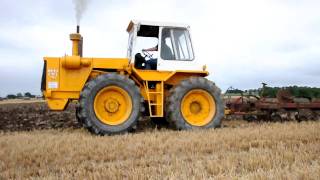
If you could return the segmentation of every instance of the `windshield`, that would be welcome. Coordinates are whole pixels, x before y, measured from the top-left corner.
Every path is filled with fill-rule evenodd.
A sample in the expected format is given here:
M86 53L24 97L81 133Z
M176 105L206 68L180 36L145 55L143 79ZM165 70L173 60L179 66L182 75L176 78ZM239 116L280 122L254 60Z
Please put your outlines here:
M187 29L181 29L165 28L162 30L161 47L161 52L160 54L162 59L167 60L193 60L194 56L192 47L189 33Z

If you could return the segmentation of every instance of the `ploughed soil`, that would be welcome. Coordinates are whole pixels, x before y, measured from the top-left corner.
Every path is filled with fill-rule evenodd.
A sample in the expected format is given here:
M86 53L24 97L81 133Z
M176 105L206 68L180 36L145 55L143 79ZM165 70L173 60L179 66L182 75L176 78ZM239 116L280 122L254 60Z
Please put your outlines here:
M18 103L0 104L0 131L28 131L36 129L45 129L78 128L82 127L77 121L75 117L75 104L70 103L68 107L65 111L50 111L45 103L41 102L34 103Z
M75 114L75 103L70 103L65 111L50 111L46 103L44 102L29 102L31 103L25 102L11 103L0 103L0 131L8 132L9 131L29 131L33 130L54 129L78 129L82 127L76 119ZM138 123L138 127L137 131L151 131L155 129L168 128L166 123L153 122L148 119L149 118L145 118ZM235 118L235 120L227 120L223 121L223 127L230 127L234 128L239 127L254 126L260 123L249 123L245 121L241 120Z
M45 130L46 129L78 129L83 126L76 120L75 111L76 103L69 103L68 107L63 111L51 111L45 102L25 102L9 103L0 103L0 132L17 131ZM144 118L143 120L138 123L138 127L137 131L141 132L142 131L157 129L167 127L167 125L162 123L158 125L152 122L147 118Z

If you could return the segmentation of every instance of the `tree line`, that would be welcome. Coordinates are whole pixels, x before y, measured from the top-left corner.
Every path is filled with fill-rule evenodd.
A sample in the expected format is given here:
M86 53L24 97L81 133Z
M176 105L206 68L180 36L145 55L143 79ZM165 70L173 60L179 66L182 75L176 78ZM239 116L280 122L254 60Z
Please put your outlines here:
M33 98L37 97L29 92L25 92L27 93L21 93L13 94L9 94L5 97L8 99L13 99L28 98Z
M289 91L292 96L300 98L306 98L310 99L315 98L320 98L320 88L312 87L301 87L297 86L279 87L274 87L264 86L264 87L256 89L243 90L237 89L228 90L228 93L241 94L259 95L259 96L271 98L276 98L277 92L280 90L285 90Z

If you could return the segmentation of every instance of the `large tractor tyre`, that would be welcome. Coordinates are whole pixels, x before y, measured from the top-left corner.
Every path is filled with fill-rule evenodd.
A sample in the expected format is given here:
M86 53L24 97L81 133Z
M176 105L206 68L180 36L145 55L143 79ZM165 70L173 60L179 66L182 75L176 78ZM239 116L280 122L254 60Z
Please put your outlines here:
M125 76L114 73L103 74L88 82L83 89L80 95L79 106L79 112L78 117L80 118L80 122L83 122L85 127L89 129L91 133L102 135L109 134L116 134L130 131L135 129L138 121L141 115L144 110L143 99L138 88L133 81Z
M221 96L221 90L212 82L202 77L191 77L191 78L181 81L181 83L172 89L170 91L169 95L166 100L166 118L174 129L181 130L191 129L208 128L217 128L221 126L221 121L224 116L224 105Z
M86 128L86 126L84 122L83 123L83 118L80 117L80 106L79 102L76 106L76 114L75 112L77 122L81 125L81 126Z
M76 118L78 122L81 126L83 125L82 118L81 120L80 116L79 112L80 114L80 108L78 103L76 106L76 107L75 111L76 110L75 116L76 114Z

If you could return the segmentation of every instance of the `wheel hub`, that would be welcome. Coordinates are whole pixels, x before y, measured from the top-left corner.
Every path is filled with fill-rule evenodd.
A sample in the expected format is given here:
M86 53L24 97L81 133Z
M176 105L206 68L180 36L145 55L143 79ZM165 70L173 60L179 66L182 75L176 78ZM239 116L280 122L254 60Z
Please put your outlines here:
M187 122L191 125L196 126L204 126L210 123L213 119L216 113L216 103L212 95L210 95L207 91L200 89L194 89L190 91L182 98L181 105L181 111L182 115L186 122Z
M119 105L120 105L118 101L112 98L108 99L105 103L105 110L110 113L114 113L118 111L119 109Z
M200 104L198 103L200 102L194 101L190 104L190 110L192 114L197 114L202 111L200 110L202 109Z
M132 102L131 98L127 91L126 91L120 87L116 86L107 86L99 91L96 95L94 101L94 111L97 118L103 123L109 125L119 125L126 121L129 117L133 109Z

